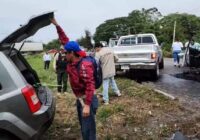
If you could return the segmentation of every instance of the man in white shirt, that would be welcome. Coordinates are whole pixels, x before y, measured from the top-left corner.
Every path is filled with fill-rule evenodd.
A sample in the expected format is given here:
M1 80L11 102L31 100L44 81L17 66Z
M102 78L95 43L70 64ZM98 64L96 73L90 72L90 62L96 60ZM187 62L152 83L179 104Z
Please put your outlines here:
M49 55L47 51L43 56L44 66L45 71L46 70L50 68L49 67L51 59L51 55L50 54Z
M179 66L180 67L179 63L180 61L179 54L181 51L183 47L183 43L178 40L180 39L176 39L176 41L172 44L172 48L174 61L174 66Z

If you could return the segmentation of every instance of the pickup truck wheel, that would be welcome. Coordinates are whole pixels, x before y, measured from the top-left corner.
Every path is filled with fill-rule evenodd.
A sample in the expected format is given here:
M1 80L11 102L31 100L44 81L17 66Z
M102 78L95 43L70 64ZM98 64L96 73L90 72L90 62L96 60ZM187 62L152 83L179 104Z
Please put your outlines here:
M159 65L158 64L154 70L152 70L152 76L153 80L157 80L159 77L160 73L159 69Z
M164 60L163 57L159 65L159 69L163 69L164 67Z

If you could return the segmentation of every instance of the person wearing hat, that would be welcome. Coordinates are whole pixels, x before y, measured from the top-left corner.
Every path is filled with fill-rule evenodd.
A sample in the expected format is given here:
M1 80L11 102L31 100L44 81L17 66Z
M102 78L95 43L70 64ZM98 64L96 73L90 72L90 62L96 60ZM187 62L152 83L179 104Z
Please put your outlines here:
M95 94L94 96L95 90L95 82L93 74L94 72L94 68L92 62L85 61L81 61L83 57L87 57L85 51L81 50L81 49L78 43L74 41L69 41L68 37L67 37L62 29L58 24L55 19L51 19L51 21L56 27L60 41L64 46L64 50L65 48L66 52L67 70L71 87L74 93L77 98L77 109L79 121L81 128L81 129L83 140L96 140L96 127L95 116L98 105L98 100L96 96ZM77 68L78 64L80 67L79 71Z
M60 50L58 50L54 56L53 66L55 73L56 71L57 77L57 85L58 85L57 89L58 93L66 93L67 91L67 87L68 75L66 71L67 65L66 57L65 52L62 46L61 46Z
M101 94L103 97L104 106L109 104L109 98L108 91L110 83L113 90L113 91L116 95L118 97L122 96L121 95L120 90L119 90L115 80L114 77L116 73L115 65L115 61L119 60L118 59L118 56L114 54L113 50L112 50L108 47L102 47L104 46L100 43L96 43L95 45L95 49L96 53L95 52L95 57L100 60L102 69L103 77L103 90Z

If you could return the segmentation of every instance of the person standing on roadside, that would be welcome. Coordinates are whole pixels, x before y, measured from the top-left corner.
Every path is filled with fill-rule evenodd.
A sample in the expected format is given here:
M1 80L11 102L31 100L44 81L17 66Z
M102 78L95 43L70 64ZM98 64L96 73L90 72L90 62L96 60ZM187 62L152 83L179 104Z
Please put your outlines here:
M174 61L174 66L179 66L180 67L179 61L180 63L179 53L181 53L183 47L183 43L179 41L178 37L176 40L172 45L172 49Z
M103 93L102 91L103 101L105 105L108 105L109 103L109 97L108 93L109 85L110 83L113 90L117 97L120 97L121 95L120 91L119 90L115 80L114 77L116 73L115 65L115 61L119 60L118 59L118 56L114 54L114 52L108 47L102 47L104 46L100 43L96 43L95 46L95 50L96 52L95 57L100 60L103 74Z
M55 19L51 19L51 21L56 27L59 38L66 51L67 68L67 72L69 76L69 80L71 85L71 87L74 93L77 98L77 109L79 121L81 128L81 129L83 140L96 140L96 126L95 117L96 111L98 107L98 100L96 96L97 95L94 95L95 91L95 87L94 72L94 67L92 63L87 61L82 61L81 62L82 58L86 57L86 53L82 50L81 50L79 45L77 42L73 41L69 41L68 37L67 37L62 29L58 24ZM77 67L79 66L81 67L78 71Z
M54 55L53 67L55 72L56 72L57 76L57 85L58 85L57 89L58 93L65 93L66 95L67 91L67 87L68 75L66 71L67 66L66 55L64 49L61 47L59 51Z
M49 68L50 63L51 59L51 55L47 52L45 52L44 56L43 54L44 67L45 70L48 70Z

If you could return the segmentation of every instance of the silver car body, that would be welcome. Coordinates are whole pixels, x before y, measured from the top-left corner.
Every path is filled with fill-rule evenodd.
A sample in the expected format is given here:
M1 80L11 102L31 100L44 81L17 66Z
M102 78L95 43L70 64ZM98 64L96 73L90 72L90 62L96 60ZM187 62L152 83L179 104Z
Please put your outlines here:
M12 44L22 41L28 37L34 34L41 28L45 27L51 23L49 19L53 17L53 11L30 19L28 23L20 28L0 42L0 107L0 139L12 140L20 139L24 140L33 139L38 139L45 130L48 129L54 118L55 110L55 99L52 94L51 90L46 87L41 85L37 73L32 68L19 51L14 48ZM27 99L28 96L30 100Z

